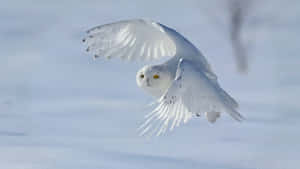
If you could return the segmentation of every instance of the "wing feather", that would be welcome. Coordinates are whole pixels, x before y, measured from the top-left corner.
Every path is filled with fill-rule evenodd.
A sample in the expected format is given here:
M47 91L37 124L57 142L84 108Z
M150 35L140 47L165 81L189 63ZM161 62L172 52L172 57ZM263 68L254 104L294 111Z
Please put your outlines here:
M176 53L176 45L172 38L167 34L162 26L157 23L152 21L140 20L129 20L127 21L122 21L95 27L87 31L87 35L83 41L88 45L88 51L94 55L107 57L111 57L122 56L117 53L122 53L123 57L125 54L127 59L133 58L131 59L136 60L138 57L140 60L144 60L148 59L150 60L159 59L168 56L174 56ZM163 46L165 53L161 52L158 52L158 48L157 44L163 44ZM120 46L126 46L126 48L130 48L130 53L123 53L127 50L120 48ZM107 55L106 53L114 53L114 55ZM106 55L102 55L105 53ZM111 51L114 50L114 52Z

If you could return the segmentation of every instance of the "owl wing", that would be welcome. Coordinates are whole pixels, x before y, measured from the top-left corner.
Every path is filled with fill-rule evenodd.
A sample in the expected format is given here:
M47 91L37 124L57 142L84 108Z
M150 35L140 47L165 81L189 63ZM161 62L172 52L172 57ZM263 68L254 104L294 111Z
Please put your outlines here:
M194 60L198 61L199 66L203 67L204 71L208 72L214 76L206 60L197 48L180 34L173 29L157 22L147 20L137 19L135 20L129 20L116 22L95 27L87 31L87 35L82 41L88 45L87 51L93 54L96 58L101 56L109 58L117 57L128 60L141 60L143 61L160 59L166 57L180 56L181 57L194 57ZM178 59L176 63L178 63L179 57Z
M163 57L170 56L174 56L176 53L176 45L172 38L168 35L163 27L159 24L155 22L143 20L129 20L127 21L121 21L109 24L98 26L91 29L87 31L87 36L82 41L88 45L87 51L93 54L96 58L102 56L109 58L117 57L128 60L150 60L159 59Z
M230 102L223 93L224 91L218 86L210 79L199 69L195 66L193 62L186 59L180 59L179 63L177 68L176 77L171 85L164 95L161 97L155 110L148 115L145 123L141 127L142 131L141 134L149 133L152 134L157 133L155 134L159 135L163 133L169 128L171 131L175 126L179 126L181 122L185 123L194 115L204 114L206 112L224 112L228 113L231 117L240 122L243 118L235 109L235 105Z

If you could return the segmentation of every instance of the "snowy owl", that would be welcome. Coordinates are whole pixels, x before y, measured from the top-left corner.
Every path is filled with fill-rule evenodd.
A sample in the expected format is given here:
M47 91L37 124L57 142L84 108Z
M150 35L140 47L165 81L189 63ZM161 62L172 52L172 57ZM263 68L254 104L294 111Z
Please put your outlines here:
M147 65L138 71L136 77L137 85L155 98L157 107L150 113L146 116L146 120L140 128L142 134L149 133L159 135L170 129L170 130L189 120L194 116L199 116L204 114L209 122L214 123L220 117L220 113L225 112L239 122L244 118L237 112L238 104L233 98L220 87L217 81L217 77L212 70L205 58L197 48L184 37L174 30L164 25L157 22L146 20L139 19L135 20L120 21L95 27L87 31L87 36L82 41L88 45L87 51L94 55L95 59L102 56L109 58L117 57L127 60L153 61L158 59L167 58L165 62L157 65Z

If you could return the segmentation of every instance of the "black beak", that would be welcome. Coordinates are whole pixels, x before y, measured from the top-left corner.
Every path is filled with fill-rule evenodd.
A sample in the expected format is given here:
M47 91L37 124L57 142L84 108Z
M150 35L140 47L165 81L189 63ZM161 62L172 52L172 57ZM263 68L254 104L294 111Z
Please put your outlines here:
M146 80L146 86L148 86L149 88L150 84L149 79L148 77Z

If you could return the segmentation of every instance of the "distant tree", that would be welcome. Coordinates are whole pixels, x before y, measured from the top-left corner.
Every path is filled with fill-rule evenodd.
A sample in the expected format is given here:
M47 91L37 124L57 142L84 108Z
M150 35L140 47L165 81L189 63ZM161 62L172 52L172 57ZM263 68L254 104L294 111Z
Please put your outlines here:
M232 47L237 69L241 73L247 73L249 68L249 52L247 48L247 44L243 38L243 35L245 35L245 27L249 20L254 19L250 17L254 14L253 13L254 7L253 9L254 0L213 0L209 1L202 1L201 10L208 18L209 16L209 21L214 24L217 29L222 28L222 33L224 33L230 42Z
M232 44L233 50L235 56L237 68L239 72L243 73L247 73L249 65L248 64L248 52L246 48L244 43L245 43L242 38L242 32L246 17L250 11L251 0L228 0L229 18L229 31L230 39Z

